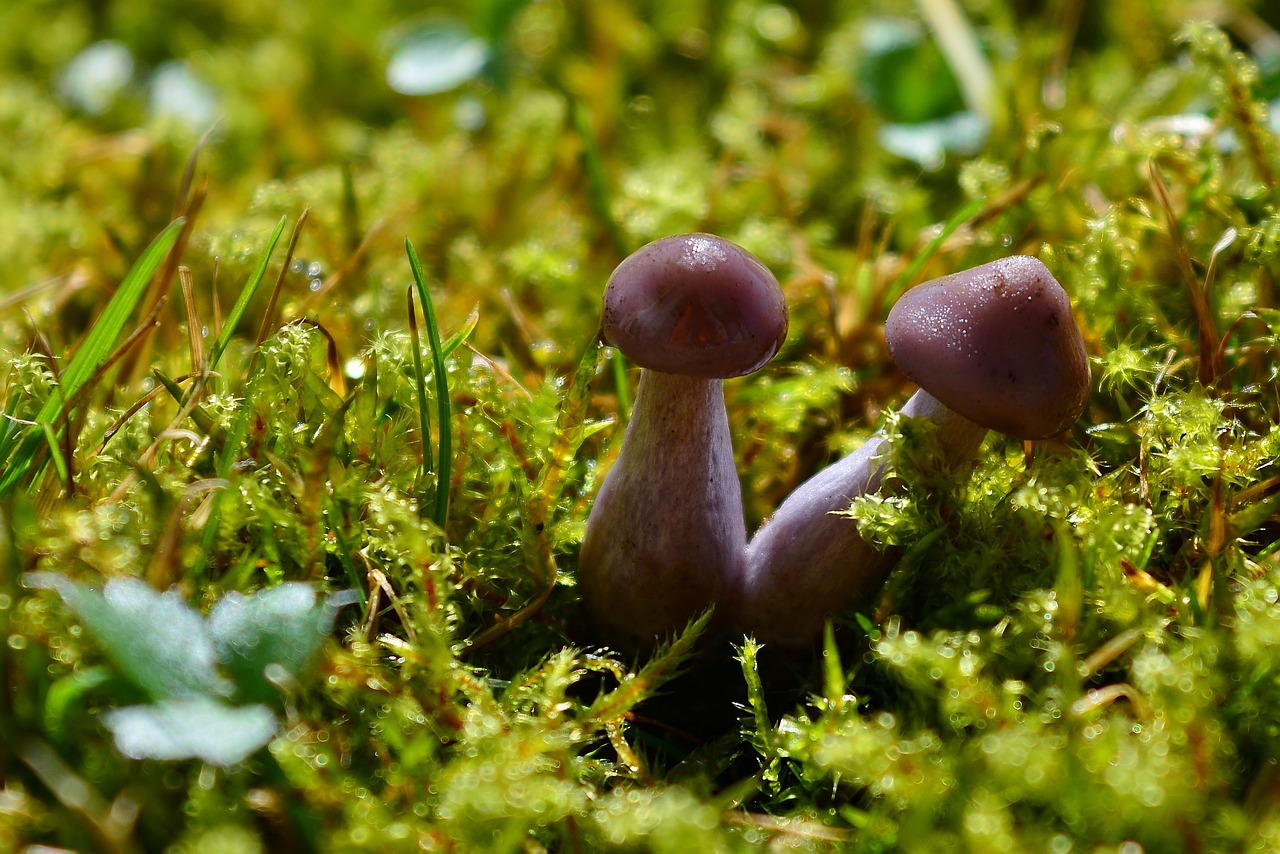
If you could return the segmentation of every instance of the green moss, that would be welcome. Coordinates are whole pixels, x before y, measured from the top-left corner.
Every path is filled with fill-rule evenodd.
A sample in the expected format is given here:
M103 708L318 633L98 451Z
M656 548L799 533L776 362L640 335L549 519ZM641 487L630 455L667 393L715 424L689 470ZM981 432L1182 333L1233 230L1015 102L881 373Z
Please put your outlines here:
M409 3L103 3L89 11L22 0L0 10L0 330L5 434L28 430L75 348L146 243L184 206L194 225L179 261L191 271L193 315L173 283L157 320L92 382L66 422L51 425L70 484L46 470L0 505L0 849L39 845L85 850L574 850L1135 851L1274 850L1280 829L1275 796L1280 747L1280 491L1276 480L1280 314L1273 62L1245 13L1187 27L1188 3L1085 5L1078 22L1004 2L965 5L996 85L990 131L975 154L948 153L926 170L885 150L882 127L966 106L914 4L454 3L439 11L487 41L493 63L456 89L425 97L398 96L383 81L389 53L420 10ZM582 617L573 575L586 515L619 445L636 377L595 345L600 290L625 248L686 229L714 231L747 246L780 276L792 314L789 336L775 364L725 386L749 525L759 523L805 477L883 428L893 489L852 502L846 523L903 555L880 598L838 615L821 656L787 664L747 639L688 635L646 662L598 648ZM281 727L268 746L232 768L125 758L112 743L105 714L141 702L137 690L56 596L22 586L27 571L57 571L87 584L138 576L207 612L224 597L292 581L359 590L313 664L270 698ZM1040 256L1069 290L1095 378L1088 410L1067 436L1028 447L992 435L972 472L945 471L932 429L894 414L911 390L889 360L879 330L893 298L909 285L1017 252ZM176 58L215 90L223 117L194 162L200 210L176 202L198 132L150 113L151 72ZM407 326L405 236L417 246L444 337L470 330L446 361L452 420L437 424L430 359L420 379ZM210 348L282 215L292 220L310 208L261 346L256 341L284 255L283 241L214 375L202 376L188 327ZM80 50L107 38L129 49L136 71L109 106L91 115L60 94L58 75ZM433 523L431 459L445 429L453 440L448 519ZM889 59L872 55L866 35L905 25L920 38ZM434 417L423 436L418 380Z

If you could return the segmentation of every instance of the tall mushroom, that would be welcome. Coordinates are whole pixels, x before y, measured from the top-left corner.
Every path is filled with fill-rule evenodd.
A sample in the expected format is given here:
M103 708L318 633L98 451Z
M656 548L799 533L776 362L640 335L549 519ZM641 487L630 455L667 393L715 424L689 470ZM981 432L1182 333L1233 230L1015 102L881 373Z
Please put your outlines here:
M741 587L746 538L741 499L721 381L757 370L777 352L788 330L785 300L776 279L756 258L737 245L706 233L669 237L642 247L617 266L606 287L603 304L602 336L642 368L633 410L618 458L603 483L589 516L579 558L578 581L587 612L604 640L626 651L644 651L715 604L730 611Z
M1082 413L1089 392L1089 371L1083 342L1071 314L1068 296L1042 262L1031 257L1017 255L932 281L906 292L890 312L884 329L888 346L899 369L920 386L900 414L935 421L946 465L958 469L972 465L988 428L1022 439L1046 438L1064 432ZM881 488L884 437L877 433L859 449L798 486L749 543L740 626L764 641L785 647L805 647L820 635L825 619L878 591L899 555L897 549L879 549L863 540L852 521L832 513L848 509L853 498Z

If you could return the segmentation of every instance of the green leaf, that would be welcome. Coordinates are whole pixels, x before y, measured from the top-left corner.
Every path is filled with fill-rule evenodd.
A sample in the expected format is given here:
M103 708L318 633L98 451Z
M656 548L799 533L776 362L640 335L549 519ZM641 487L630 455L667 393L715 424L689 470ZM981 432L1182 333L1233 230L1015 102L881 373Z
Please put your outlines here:
M53 573L28 574L24 580L27 586L53 589L58 593L125 676L150 696L158 700L183 697L228 695L232 685L217 673L215 655L201 615L187 605L176 591L160 594L140 579L130 577L114 578L100 591Z
M960 88L942 53L918 22L903 18L872 18L863 25L862 49L856 71L860 90L890 122L915 123L938 119L964 109L965 105Z
M155 704L110 710L103 714L103 720L113 734L116 746L124 755L134 759L178 760L196 758L213 765L228 766L240 762L267 744L276 732L277 722L268 708L262 705L232 706L207 697L196 697L163 701Z
M278 684L283 677L296 677L311 658L333 626L336 610L333 601L318 601L313 586L300 582L290 582L266 589L248 597L235 592L228 593L215 604L208 617L208 630L216 657L233 676L244 699L267 701L279 696Z

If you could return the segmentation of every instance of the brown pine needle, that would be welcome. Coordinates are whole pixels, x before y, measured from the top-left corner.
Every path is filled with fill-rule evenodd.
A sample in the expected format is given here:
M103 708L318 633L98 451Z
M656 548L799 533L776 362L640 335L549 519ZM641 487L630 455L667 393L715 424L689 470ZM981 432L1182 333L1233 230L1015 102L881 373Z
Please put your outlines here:
M198 373L205 370L205 353L201 322L195 297L191 270L185 266L179 266L178 273L184 299L192 373Z

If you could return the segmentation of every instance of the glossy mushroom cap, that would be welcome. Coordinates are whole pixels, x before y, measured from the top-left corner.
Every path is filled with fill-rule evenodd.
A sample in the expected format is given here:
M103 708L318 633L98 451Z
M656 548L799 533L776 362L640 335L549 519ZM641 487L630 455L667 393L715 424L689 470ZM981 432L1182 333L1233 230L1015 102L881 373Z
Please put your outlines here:
M1072 317L1068 295L1041 261L1031 256L1013 256L926 283L907 291L892 308L885 325L886 340L894 361L909 378L955 412L985 427L1022 439L1046 438L1064 432L1082 413L1089 393L1089 370L1083 342Z
M684 234L661 239L639 249L621 263L609 279L603 299L603 333L605 340L642 367L661 372L708 378L725 378L751 373L771 359L784 341L788 324L785 298L774 275L750 253L727 240L708 234Z

